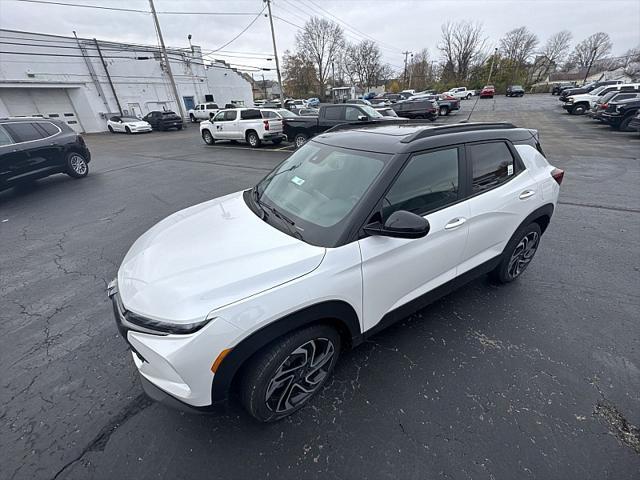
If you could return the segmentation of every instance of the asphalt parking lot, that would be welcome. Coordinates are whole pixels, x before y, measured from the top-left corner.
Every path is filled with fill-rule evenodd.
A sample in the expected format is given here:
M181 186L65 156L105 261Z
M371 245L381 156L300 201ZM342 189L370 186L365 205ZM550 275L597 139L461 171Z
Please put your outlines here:
M281 146L252 150L241 144L204 145L195 125L182 131L140 135L86 135L93 157L90 176L80 182L62 175L41 180L31 187L0 192L0 360L3 367L0 409L0 479L214 478L525 479L632 479L640 473L640 278L640 136L612 131L584 117L568 116L550 94L478 101L471 120L505 120L538 129L549 160L566 171L559 206L532 265L520 281L498 288L482 278L383 332L342 357L332 380L306 408L279 424L256 424L236 405L209 417L176 412L146 399L126 345L116 329L105 288L132 242L157 221L182 208L251 186L290 153ZM466 118L475 100L462 102L463 110L438 122L456 122Z

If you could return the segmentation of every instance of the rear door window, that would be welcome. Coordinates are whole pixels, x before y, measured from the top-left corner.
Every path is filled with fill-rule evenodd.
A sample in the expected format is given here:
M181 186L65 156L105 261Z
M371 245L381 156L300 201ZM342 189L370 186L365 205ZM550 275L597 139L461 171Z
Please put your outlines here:
M344 119L344 114L343 116L344 108L340 106L338 107L326 107L325 112L325 119L328 120L339 120Z
M515 169L514 159L506 143L502 142L492 142L488 143L472 144L467 146L467 150L471 158L473 175L472 188L474 193L482 192L504 183L514 175Z
M6 129L10 134L18 143L23 142L38 140L42 139L45 135L38 130L34 124L29 122L20 122L18 123L13 123L4 125Z
M5 129L0 125L0 146L10 145L10 144L14 143L13 140Z
M236 120L237 114L238 113L234 110L229 110L224 112L224 121L231 121Z
M260 110L254 109L249 109L245 110L241 110L240 117L242 120L246 120L261 119L262 117Z

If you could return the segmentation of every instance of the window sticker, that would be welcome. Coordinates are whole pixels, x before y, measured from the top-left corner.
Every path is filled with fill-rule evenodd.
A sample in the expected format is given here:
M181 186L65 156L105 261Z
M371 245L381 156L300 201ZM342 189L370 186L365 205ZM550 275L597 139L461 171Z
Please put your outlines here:
M507 175L509 176L513 175L514 169L512 164L509 164L507 168Z
M290 181L299 186L302 186L305 182L305 180L297 176L294 176Z

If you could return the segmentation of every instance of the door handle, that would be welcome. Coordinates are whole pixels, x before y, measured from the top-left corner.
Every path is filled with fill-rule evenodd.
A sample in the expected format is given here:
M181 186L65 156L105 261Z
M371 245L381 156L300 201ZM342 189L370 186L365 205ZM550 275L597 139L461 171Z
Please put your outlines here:
M519 199L525 199L530 197L534 195L535 193L535 191L531 190L525 190L519 195Z
M466 222L466 218L459 217L451 220L444 226L445 230L451 230L461 226L462 225Z

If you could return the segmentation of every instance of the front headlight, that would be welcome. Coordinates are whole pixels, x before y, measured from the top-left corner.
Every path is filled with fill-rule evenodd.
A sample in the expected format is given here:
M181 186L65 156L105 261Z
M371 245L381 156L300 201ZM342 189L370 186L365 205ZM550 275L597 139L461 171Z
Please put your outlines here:
M574 98L572 97L568 97L567 100L568 103L572 103L574 102Z

